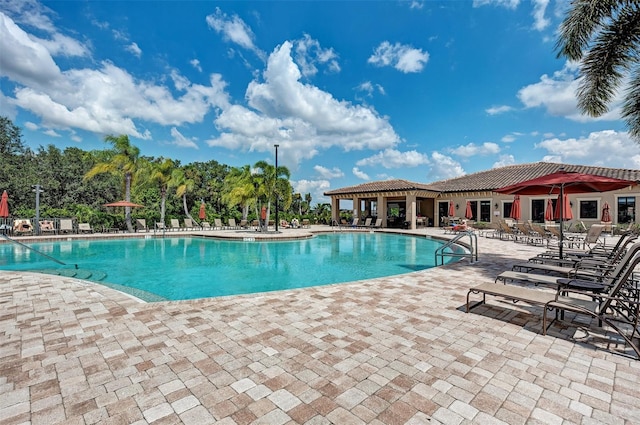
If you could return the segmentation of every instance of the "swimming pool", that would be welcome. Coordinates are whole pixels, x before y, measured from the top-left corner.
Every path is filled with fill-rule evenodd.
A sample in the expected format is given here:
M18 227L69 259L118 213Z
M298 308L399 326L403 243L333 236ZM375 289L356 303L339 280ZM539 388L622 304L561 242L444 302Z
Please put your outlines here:
M112 240L78 240L35 243L28 246L70 265L77 264L79 269L92 271L92 276L78 276L90 279L100 279L102 284L111 285L148 301L159 300L181 300L261 292L347 282L405 273L434 267L434 255L441 242L423 237L377 233L346 233L319 234L310 239L287 241L233 241L207 238L189 237ZM74 266L62 266L30 250L15 244L0 244L0 269L9 270L63 272Z

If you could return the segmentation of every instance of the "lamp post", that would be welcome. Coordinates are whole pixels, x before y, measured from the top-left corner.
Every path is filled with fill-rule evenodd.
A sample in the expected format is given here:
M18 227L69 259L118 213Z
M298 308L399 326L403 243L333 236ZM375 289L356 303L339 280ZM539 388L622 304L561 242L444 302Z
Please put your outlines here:
M278 201L277 186L278 170L277 172L278 164L278 149L279 145L275 143L274 147L275 147L275 180L276 185L275 186L276 190L275 205L275 231L278 232L279 221L278 218Z
M39 222L40 216L40 195L43 191L40 184L33 185L34 188L33 191L36 195L35 200L35 212L36 210L35 224L36 234L40 236L40 226Z

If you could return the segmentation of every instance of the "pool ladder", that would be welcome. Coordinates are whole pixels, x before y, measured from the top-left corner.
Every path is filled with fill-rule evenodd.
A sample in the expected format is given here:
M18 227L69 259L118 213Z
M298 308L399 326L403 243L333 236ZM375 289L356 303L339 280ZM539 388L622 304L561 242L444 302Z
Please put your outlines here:
M435 265L444 265L444 256L450 257L469 258L470 262L478 261L477 236L473 231L466 231L458 233L454 238L449 240L443 245L436 249L435 254ZM470 240L469 245L463 244L467 249L460 253L452 252L445 252L446 249L451 247L467 235Z

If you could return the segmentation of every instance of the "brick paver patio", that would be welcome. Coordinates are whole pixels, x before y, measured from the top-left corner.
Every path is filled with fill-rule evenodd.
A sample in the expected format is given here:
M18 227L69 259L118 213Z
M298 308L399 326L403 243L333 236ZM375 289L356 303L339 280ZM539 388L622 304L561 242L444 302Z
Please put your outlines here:
M494 299L467 314L463 311L468 287L491 280L516 260L526 259L544 248L479 237L480 261L471 265L465 260L453 265L387 278L296 290L179 302L146 303L104 286L75 279L6 271L0 272L0 424L147 424L402 424L640 424L640 362L620 355L601 330L580 317L554 323L546 337L541 334L541 308ZM427 229L429 233L442 236L441 229Z

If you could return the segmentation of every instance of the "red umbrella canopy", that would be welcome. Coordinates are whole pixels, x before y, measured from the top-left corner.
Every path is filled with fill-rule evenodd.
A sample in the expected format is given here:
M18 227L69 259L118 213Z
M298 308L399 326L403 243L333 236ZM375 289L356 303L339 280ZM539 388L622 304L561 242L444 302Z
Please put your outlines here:
M204 220L206 217L206 209L205 204L203 201L200 206L199 212L199 216L200 220Z
M448 215L451 217L455 216L455 209L453 201L451 201L450 200L449 205Z
M572 172L567 172L562 170L557 172L494 190L498 193L509 194L528 195L559 194L562 187L563 192L569 194L578 193L603 192L621 189L637 184L633 181L613 178L591 174Z
M612 222L612 219L610 213L610 208L608 204L608 203L605 202L603 206L602 213L601 221L604 222Z
M9 216L8 201L8 194L6 190L4 190L0 201L0 217L6 218Z
M465 218L468 219L472 219L473 217L473 212L471 206L471 202L469 201L467 201L466 205Z
M560 195L558 198L554 215L554 220L559 220L568 221L573 219L572 209L570 203L568 199L568 195L564 194L562 201L561 202ZM562 207L562 212L561 210Z
M551 199L548 199L547 204L545 211L544 217L545 221L553 221L554 219L554 212L553 203Z
M103 206L108 207L132 207L141 208L145 206L131 202L123 200L122 201L118 201L111 203L103 204Z
M512 204L510 215L510 218L512 218L516 220L516 221L520 220L521 216L521 204L520 197L519 195L515 195L514 200Z

